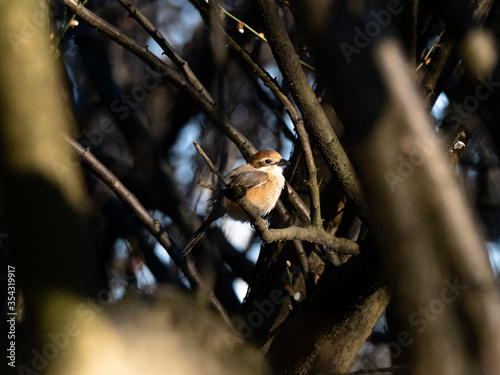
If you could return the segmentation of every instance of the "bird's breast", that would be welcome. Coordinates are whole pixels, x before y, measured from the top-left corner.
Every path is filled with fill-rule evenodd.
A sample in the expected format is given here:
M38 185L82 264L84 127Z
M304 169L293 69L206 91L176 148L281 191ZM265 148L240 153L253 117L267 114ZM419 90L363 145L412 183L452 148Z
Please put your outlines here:
M251 203L257 207L262 216L267 215L275 206L281 194L281 192L284 186L284 180L283 176L275 176L271 175L269 179L263 184L250 189L247 192L247 197Z
M246 195L247 198L253 205L257 207L261 216L267 215L275 206L281 194L285 181L284 177L282 175L278 176L269 174L269 178L264 182L254 187L248 189ZM248 217L237 203L227 200L226 205L228 214L234 219L245 222L248 221Z

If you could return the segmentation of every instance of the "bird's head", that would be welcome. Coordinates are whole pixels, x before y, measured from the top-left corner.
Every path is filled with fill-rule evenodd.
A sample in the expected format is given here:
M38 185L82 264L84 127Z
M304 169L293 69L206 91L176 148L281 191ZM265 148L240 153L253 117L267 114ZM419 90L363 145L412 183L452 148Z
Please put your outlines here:
M265 150L256 153L251 159L249 163L255 168L268 173L281 173L282 171L281 167L288 165L289 163L287 160L283 159L281 155L277 152L272 150Z

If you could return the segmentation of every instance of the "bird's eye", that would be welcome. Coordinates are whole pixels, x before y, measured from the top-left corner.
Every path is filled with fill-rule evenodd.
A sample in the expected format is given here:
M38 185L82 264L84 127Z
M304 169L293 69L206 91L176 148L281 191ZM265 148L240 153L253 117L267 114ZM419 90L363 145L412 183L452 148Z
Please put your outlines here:
M272 161L270 159L266 159L265 162L267 164L271 164Z

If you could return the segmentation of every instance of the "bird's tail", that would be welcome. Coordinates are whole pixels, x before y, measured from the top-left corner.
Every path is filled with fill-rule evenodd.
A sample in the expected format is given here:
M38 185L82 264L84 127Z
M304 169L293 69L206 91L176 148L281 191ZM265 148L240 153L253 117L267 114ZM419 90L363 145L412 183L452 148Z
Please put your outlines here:
M194 247L201 238L212 223L214 220L209 216L201 225L193 235L184 247L182 251L184 257L185 256L194 248Z

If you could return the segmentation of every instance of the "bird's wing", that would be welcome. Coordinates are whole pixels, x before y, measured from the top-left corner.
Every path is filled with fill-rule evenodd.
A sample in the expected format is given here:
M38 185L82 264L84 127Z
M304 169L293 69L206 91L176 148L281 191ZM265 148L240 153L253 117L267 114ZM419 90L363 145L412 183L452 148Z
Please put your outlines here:
M253 188L261 185L268 181L268 174L264 172L256 171L250 171L248 172L244 172L232 175L228 175L229 179L230 179L231 185L241 185L247 188Z

